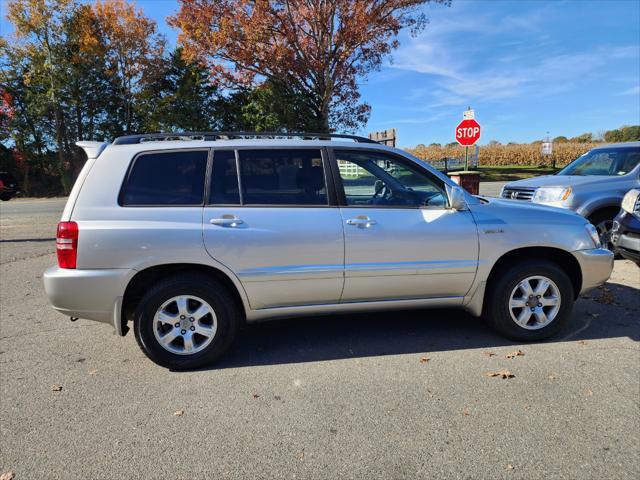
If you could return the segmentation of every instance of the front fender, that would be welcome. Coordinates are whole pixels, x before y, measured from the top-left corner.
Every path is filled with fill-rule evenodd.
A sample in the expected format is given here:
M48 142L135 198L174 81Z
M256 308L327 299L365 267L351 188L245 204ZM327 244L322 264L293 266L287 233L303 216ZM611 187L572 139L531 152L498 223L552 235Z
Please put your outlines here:
M609 195L609 196L593 199L581 204L575 211L583 217L587 218L591 215L598 210L605 208L619 208L623 197Z

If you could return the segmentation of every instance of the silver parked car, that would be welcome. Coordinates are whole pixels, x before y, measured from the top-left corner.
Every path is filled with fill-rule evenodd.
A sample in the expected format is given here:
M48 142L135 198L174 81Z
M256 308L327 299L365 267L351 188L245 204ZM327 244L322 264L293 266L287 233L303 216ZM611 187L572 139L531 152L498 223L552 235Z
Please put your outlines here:
M117 138L111 145L81 142L89 158L74 186L57 229L58 265L44 272L44 287L54 308L65 315L111 323L119 335L125 334L131 321L138 344L153 362L175 369L195 368L215 361L227 350L242 322L254 322L271 318L361 311L435 307L457 307L484 318L502 335L527 342L553 336L568 322L574 301L580 293L606 282L612 270L613 254L602 248L595 228L584 218L568 210L469 195L434 168L402 151L360 137L320 134L280 135L202 133L173 135L142 135Z
M640 186L640 142L630 142L603 146L591 150L583 155L554 175L536 177L509 183L504 186L501 193L501 198L529 201L573 210L589 220L597 228L602 244L610 250L614 249L611 239L611 230L614 218L619 212L622 199L627 191Z

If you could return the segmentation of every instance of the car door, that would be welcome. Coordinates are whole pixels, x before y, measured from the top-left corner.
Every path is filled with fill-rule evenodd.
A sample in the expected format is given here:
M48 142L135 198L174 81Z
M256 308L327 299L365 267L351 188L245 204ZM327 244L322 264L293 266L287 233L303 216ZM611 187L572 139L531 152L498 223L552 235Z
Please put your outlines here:
M444 182L432 173L401 156L378 150L350 149L337 149L332 151L332 166L337 186L345 232L345 281L342 302L446 297L463 297L468 291L474 278L478 263L478 232L470 211L459 211L449 208Z
M319 148L274 148L252 149L243 148L235 150L214 150L209 186L208 200L203 212L203 235L206 249L210 255L233 271L241 281L253 309L338 302L343 286L344 241L342 223L339 208L331 202L326 173L326 152Z

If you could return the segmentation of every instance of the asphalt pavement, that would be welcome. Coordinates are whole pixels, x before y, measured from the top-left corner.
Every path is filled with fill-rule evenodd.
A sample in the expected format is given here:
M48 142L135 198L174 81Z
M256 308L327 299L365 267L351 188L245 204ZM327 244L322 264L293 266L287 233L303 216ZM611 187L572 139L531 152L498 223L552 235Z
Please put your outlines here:
M47 200L14 200L0 205L0 474L13 471L16 479L114 479L118 478L225 479L450 478L473 479L609 479L640 478L640 270L630 262L618 260L610 283L576 302L571 324L552 341L519 345L500 338L480 321L453 310L402 312L276 321L247 327L222 363L207 370L177 373L156 366L143 356L132 335L117 338L108 325L82 320L72 323L49 307L42 286L42 272L54 262L54 230L65 200ZM505 369L515 376L507 379L485 375Z

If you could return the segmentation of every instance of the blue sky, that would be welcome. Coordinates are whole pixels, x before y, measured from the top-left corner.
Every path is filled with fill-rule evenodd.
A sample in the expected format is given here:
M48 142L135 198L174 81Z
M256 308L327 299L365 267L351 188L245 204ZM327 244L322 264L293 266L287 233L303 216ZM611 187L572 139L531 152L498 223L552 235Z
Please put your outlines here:
M428 5L424 7L431 23L417 38L402 32L400 47L378 72L374 72L361 85L362 98L373 107L368 125L362 132L397 127L400 146L413 146L419 143L447 143L453 141L454 129L468 104L476 110L476 118L483 127L481 145L491 140L525 142L545 137L547 130L552 137L559 135L573 136L586 132L604 131L625 124L640 124L640 1L636 0L519 0L454 0L451 7ZM165 24L165 18L178 8L175 0L138 0L138 4L154 19L172 44L178 34ZM9 28L3 18L2 32Z

